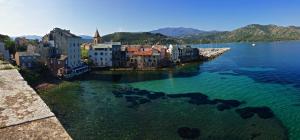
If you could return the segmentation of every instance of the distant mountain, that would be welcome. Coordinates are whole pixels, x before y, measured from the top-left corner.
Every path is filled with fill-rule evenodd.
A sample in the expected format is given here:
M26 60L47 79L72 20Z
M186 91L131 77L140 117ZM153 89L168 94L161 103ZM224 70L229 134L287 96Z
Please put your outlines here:
M18 37L25 37L26 39L33 40L37 40L35 39L40 40L42 39L42 36L34 35L24 35L22 36L12 37L12 39L14 39Z
M118 42L122 42L122 44L178 44L180 40L179 40L175 38L171 38L167 36L158 33L142 32L137 32L133 33L127 32L117 32L112 34L106 35L102 37L103 41L107 42L111 41Z
M252 24L241 28L235 29L237 30L223 32L207 33L188 36L184 37L183 41L191 43L210 43L215 42L213 43L228 42L247 42L268 41L272 41L293 40L300 40L300 27L292 26L286 27L274 25L266 25Z
M197 30L199 29L188 28L180 27L176 28L172 28L168 27L169 28L163 28L151 31L149 32L154 33L158 33L162 34L166 36L173 37L181 37L186 36L200 34L205 33L208 31Z
M90 40L94 38L92 36L84 35L79 35L82 39L85 39Z

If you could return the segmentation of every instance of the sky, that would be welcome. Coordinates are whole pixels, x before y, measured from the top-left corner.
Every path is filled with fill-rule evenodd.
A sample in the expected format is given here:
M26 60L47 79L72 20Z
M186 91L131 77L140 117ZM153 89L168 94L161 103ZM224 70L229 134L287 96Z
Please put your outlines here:
M0 0L0 34L5 34L10 36L33 35L44 35L49 32L55 27L72 30L70 32L80 35L88 35L93 36L96 29L99 29L100 34L103 35L115 32L134 32L149 31L160 28L167 27L183 27L196 28L202 30L232 30L250 24L274 24L284 26L293 25L300 26L300 0Z

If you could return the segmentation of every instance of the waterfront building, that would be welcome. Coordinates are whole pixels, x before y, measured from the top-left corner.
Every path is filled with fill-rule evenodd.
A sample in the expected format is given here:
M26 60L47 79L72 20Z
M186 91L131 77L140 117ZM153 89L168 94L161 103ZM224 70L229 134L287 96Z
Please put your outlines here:
M187 62L197 60L199 57L199 50L196 48L192 48L191 46L187 45L188 46L183 45L179 45L178 48L179 53L178 57L181 63L182 62Z
M54 28L50 33L44 36L42 42L41 48L40 48L43 53L43 58L47 58L46 65L49 67L53 74L64 77L69 78L83 73L88 71L88 67L81 62L81 59L80 54L81 56L80 43L82 42L81 37L75 35L70 32L70 30L65 30L58 28Z
M1 42L0 43L0 60L7 60L8 61L10 59L9 52L6 48L5 50L5 44Z
M70 30L64 30L59 28L55 28L46 36L49 36L45 38L49 39L46 41L53 41L54 45L58 50L58 52L59 54L67 56L67 66L71 69L81 66L81 59L80 54L81 56L80 49L81 37L75 35L70 32Z
M131 67L137 69L141 69L154 68L158 67L160 62L160 53L157 49L153 49L150 45L150 47L148 46L142 47L144 46L128 46L127 50L130 52L130 56L128 64L130 68Z
M95 66L96 67L103 67L101 68L108 67L118 67L122 64L120 64L121 52L121 43L119 42L107 42L109 43L96 44L95 43L89 51L89 58L93 63Z
M121 47L121 43L119 42L108 42L104 43L103 44L102 39L97 29L94 36L93 44L90 46L89 47L89 59L91 60L95 67L99 67L104 68L104 67L115 68L122 67L124 64L124 57L122 54Z
M173 46L174 45L169 45L167 52L169 54L169 58L171 62L176 63L180 62L179 55L179 49L177 45Z
M24 68L31 68L36 67L39 61L40 55L38 53L22 52L16 52L15 55L16 64L21 67Z

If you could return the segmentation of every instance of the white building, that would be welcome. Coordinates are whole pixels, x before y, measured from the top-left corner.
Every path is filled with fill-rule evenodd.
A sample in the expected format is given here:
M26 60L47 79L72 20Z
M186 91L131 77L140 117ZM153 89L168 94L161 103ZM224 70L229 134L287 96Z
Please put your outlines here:
M82 65L81 62L81 56L80 49L81 37L75 35L70 32L70 30L65 30L58 28L54 28L48 35L48 41L52 41L53 39L54 44L53 44L57 49L58 47L58 53L62 55L66 55L68 57L67 60L67 64L68 68L75 69L73 68L79 67Z
M173 46L174 45L169 45L169 47L167 51L168 54L169 52L170 57L170 61L174 62L177 63L175 62L180 62L179 55L179 49L177 45Z
M9 51L5 49L5 47L4 43L0 42L0 59L9 60L10 56L9 55Z
M109 43L105 44L94 44L90 50L89 51L89 57L90 59L96 67L112 67L113 63L112 59L113 45L112 43Z

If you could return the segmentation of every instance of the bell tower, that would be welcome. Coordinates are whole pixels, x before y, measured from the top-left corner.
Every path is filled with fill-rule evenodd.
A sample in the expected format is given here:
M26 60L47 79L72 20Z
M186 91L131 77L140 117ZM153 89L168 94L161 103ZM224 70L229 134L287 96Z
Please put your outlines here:
M100 35L99 34L98 29L97 29L94 36L94 41L93 42L94 44L98 44L102 43L102 39Z

